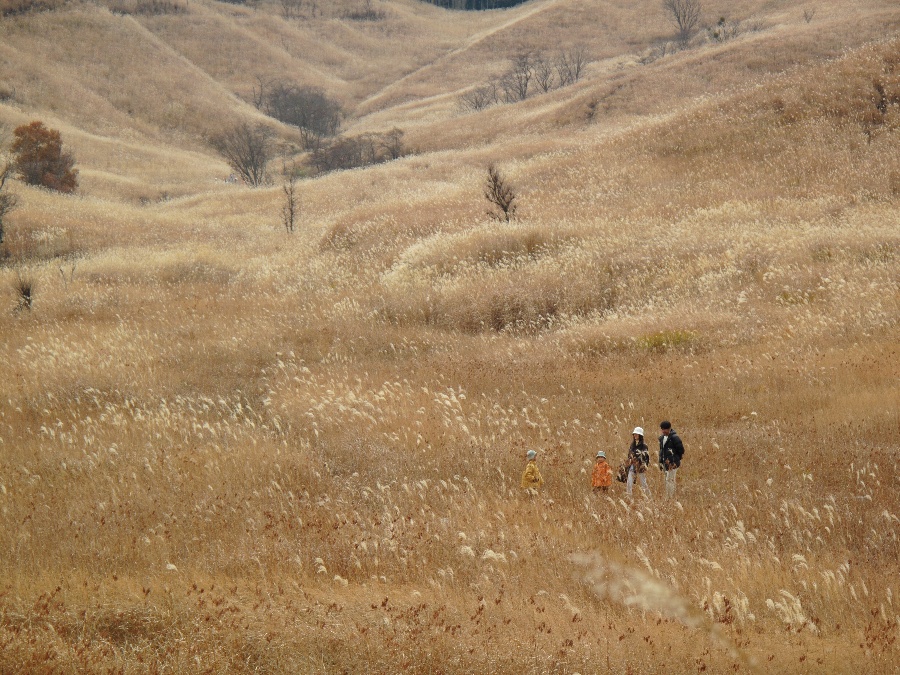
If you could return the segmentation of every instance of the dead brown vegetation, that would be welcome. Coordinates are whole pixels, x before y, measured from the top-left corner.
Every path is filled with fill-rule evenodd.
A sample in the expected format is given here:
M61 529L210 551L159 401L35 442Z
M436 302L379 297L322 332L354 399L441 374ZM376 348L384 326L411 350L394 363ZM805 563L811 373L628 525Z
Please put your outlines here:
M531 2L507 12L458 16L433 7L386 2L386 20L338 22L357 2L321 6L323 17L284 20L279 8L192 4L190 15L122 18L88 7L22 16L2 26L16 102L0 104L0 119L15 126L45 114L78 155L82 195L73 199L15 182L0 288L0 606L0 669L12 672L106 671L249 672L893 672L897 661L898 461L898 124L896 39L879 39L898 20L888 3L822 3L809 23L797 9L765 9L769 29L694 45L640 65L639 54L669 27L645 19L656 0L608 8L608 23L633 42L570 88L460 116L457 92L483 81L484 53L499 71L537 29L598 32L595 2ZM303 226L283 236L284 185L250 189L221 181L229 170L199 136L243 121L268 124L286 143L300 140L230 92L248 92L264 63L289 64L357 108L346 124L351 138L402 127L417 154L361 169L301 179ZM600 448L618 462L636 424L651 437L662 418L671 419L688 446L676 501L663 502L660 475L650 474L653 501L589 492L591 458ZM484 165L494 159L528 207L517 220L490 221L483 212ZM524 451L534 447L547 485L537 499L518 494ZM149 95L167 81L192 92L184 101ZM750 0L727 5L737 21L765 10ZM391 59L362 59L391 31ZM265 57L229 75L232 51ZM116 54L128 77L95 61L97 50ZM262 34L284 36L284 45L247 49ZM34 303L22 309L18 278L31 282ZM316 68L299 68L291 53L316 53ZM604 36L597 52L622 45Z

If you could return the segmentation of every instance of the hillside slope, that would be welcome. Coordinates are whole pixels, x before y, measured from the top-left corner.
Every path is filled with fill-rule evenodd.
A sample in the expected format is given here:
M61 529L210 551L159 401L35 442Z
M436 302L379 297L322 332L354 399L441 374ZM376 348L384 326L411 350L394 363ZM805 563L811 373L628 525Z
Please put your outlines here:
M761 2L709 4L705 16L725 15L746 27L742 37L722 45L705 45L640 66L639 60L671 31L654 3L604 2L597 0L538 0L510 10L491 12L451 12L411 1L383 3L383 18L377 21L350 21L339 18L356 5L336 3L313 17L283 20L274 4L250 9L214 2L193 2L179 14L156 16L114 14L99 5L79 4L54 12L8 17L1 22L4 102L0 103L0 123L13 124L39 117L65 129L83 165L85 192L114 198L117 190L132 198L209 189L211 179L224 173L206 138L240 119L262 119L248 102L259 80L318 85L343 102L351 114L344 125L352 131L400 127L407 131L409 145L420 150L457 148L583 122L589 108L597 122L612 124L672 109L700 97L750 85L765 75L839 54L841 50L893 32L898 20L891 2L869 0L850 11L836 5L820 7L813 22L805 23L799 8ZM515 106L503 106L474 115L459 115L459 94L498 75L521 50L549 51L569 45L586 45L596 60L581 83ZM204 171L180 150L206 153L211 161ZM270 121L289 140L292 132ZM175 180L163 178L169 170L179 175Z

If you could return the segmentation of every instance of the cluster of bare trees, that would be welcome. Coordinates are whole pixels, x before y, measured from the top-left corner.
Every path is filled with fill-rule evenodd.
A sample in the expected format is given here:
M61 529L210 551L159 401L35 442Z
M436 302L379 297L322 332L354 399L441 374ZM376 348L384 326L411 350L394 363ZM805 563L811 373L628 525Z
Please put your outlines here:
M281 15L285 20L298 19L303 17L307 9L310 16L314 17L318 12L318 0L280 0Z
M320 146L323 140L337 134L344 114L343 109L339 102L331 98L321 88L306 86L300 87L258 77L253 92L253 102L256 107L270 116L284 123L297 127L300 131L304 149L315 150Z
M322 146L311 154L310 162L320 172L325 172L363 167L397 159L406 153L403 141L404 132L397 127L390 131L382 133L369 133L356 136L340 137Z
M372 0L362 0L361 4L354 8L344 11L341 16L345 19L356 21L379 21L384 19L387 15L385 11L374 6Z
M319 173L367 166L394 160L406 154L402 130L395 128L387 132L362 134L357 136L339 137L320 143L308 156L307 162ZM243 183L255 187L268 183L268 165L275 153L272 131L264 126L241 123L211 138L209 143L226 161ZM296 175L297 167L292 164L292 175ZM286 228L291 232L291 228L286 224Z
M510 68L498 79L468 91L460 98L460 104L466 110L477 111L498 103L513 103L524 100L535 93L544 93L579 82L584 73L585 69L592 59L586 47L579 45L566 50L562 50L551 56L538 52L525 51L520 53L514 58Z
M662 0L662 8L669 21L676 29L675 41L658 44L641 59L641 63L648 63L685 48L689 45L701 29L703 8L700 0ZM747 32L762 30L763 24L757 20L749 20L729 19L721 15L716 23L705 27L706 37L711 41L722 43L737 38ZM806 22L811 21L815 13L814 9L803 12Z
M327 140L338 133L344 112L340 104L319 88L289 84L257 76L257 84L252 91L252 103L260 110L272 117L299 130L303 149L311 151L319 150ZM267 126L241 123L211 138L210 143L223 157L238 177L245 183L252 186L260 186L268 181L267 166L274 153L273 134Z

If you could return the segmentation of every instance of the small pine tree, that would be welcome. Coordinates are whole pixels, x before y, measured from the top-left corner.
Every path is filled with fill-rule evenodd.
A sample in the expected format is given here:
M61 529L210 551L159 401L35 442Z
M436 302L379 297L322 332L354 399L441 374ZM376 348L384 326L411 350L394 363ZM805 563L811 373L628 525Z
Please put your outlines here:
M300 205L296 187L297 179L295 164L288 165L285 163L282 168L283 181L282 188L285 200L281 209L282 223L289 234L294 232L298 218Z
M73 193L78 186L77 171L74 167L75 161L71 153L64 151L59 131L47 128L41 121L35 121L14 129L14 141L11 149L15 156L14 165L20 179L27 184L40 186L64 193Z

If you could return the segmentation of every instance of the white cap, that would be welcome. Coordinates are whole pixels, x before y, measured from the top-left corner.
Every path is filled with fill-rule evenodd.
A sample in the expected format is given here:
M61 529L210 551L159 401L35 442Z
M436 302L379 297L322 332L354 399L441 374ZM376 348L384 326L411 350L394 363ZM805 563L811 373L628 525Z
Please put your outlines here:
M598 458L606 458L605 453L604 451L598 451L597 455L595 456Z
M644 436L644 431L642 427L636 427L632 433L634 434L638 434L642 436Z
M530 459L535 459L537 454L538 453L534 450L529 450L527 453L527 458Z

